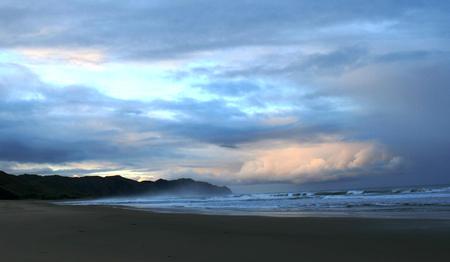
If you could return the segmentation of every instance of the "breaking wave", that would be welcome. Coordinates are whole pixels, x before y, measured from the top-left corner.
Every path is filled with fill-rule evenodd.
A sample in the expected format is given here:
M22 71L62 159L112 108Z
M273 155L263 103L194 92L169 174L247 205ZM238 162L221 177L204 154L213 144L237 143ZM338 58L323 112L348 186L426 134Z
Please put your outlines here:
M144 209L161 212L182 212L216 214L234 214L280 216L355 216L382 217L386 216L439 218L444 219L450 219L450 187L446 186L440 187L378 188L374 189L332 191L302 192L267 193L255 194L239 194L222 197L196 198L165 197L153 197L115 198L65 202L65 204L80 205L111 205Z

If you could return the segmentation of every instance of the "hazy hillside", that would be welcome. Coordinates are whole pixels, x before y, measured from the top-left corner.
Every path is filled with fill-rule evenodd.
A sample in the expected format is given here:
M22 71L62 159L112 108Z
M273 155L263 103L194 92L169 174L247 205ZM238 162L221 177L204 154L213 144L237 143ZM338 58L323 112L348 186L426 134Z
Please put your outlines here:
M82 198L90 198L112 196L146 194L152 195L161 194L205 195L221 195L232 193L227 187L220 187L208 183L195 181L191 179L181 179L169 181L161 179L155 182L150 181L140 182L118 176L102 177L94 176L75 178L59 176L55 175L51 176L30 175L28 174L16 176L0 171L0 199L59 199Z

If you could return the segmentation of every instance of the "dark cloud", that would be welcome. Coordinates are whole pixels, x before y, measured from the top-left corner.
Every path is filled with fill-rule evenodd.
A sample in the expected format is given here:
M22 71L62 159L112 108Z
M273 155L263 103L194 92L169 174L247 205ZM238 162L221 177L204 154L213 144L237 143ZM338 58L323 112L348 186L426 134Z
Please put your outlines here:
M114 98L98 91L94 85L52 85L42 81L29 67L12 63L0 63L0 160L10 166L14 163L63 163L81 161L112 161L119 166L95 170L145 169L149 167L159 170L177 161L176 166L202 166L189 160L208 158L186 152L214 146L224 150L239 150L249 144L275 140L296 143L317 143L333 139L339 141L372 141L384 145L395 154L403 157L408 168L375 178L361 178L358 183L376 183L391 175L392 182L425 183L449 182L447 162L450 148L449 131L450 79L449 41L450 5L445 1L314 1L131 1L11 1L0 2L0 47L4 50L17 50L21 48L75 49L94 49L105 53L105 61L127 62L131 60L154 61L175 58L195 59L200 54L219 52L228 62L200 63L168 72L172 80L203 79L188 87L207 95L208 99L181 96L168 100L143 101ZM91 168L61 172L89 173ZM231 52L240 48L247 48L238 54ZM163 112L162 117L151 112ZM251 59L238 60L245 55ZM40 169L48 174L53 170ZM206 56L206 60L217 58Z
M200 72L211 79L261 79L267 76L277 79L290 80L292 86L277 86L272 94L263 88L253 97L253 101L259 101L268 96L271 104L277 103L289 105L305 103L312 114L298 114L302 119L307 118L310 125L316 118L322 123L329 123L332 128L325 134L343 134L349 139L360 140L375 140L388 146L393 152L404 157L408 167L400 172L392 172L393 177L381 176L377 179L367 177L366 184L380 184L387 179L393 183L447 183L449 180L446 162L450 146L449 136L446 134L450 127L450 121L448 117L450 101L449 74L450 69L449 50L442 46L438 50L435 45L410 48L411 41L399 47L395 46L379 50L372 47L361 45L345 47L309 54L305 54L281 59L284 63L270 64L271 59L264 58L243 68L225 67L217 68L196 68L192 71ZM313 130L318 133L327 129L322 126ZM438 35L441 45L449 41ZM251 102L252 90L244 94ZM280 96L274 93L282 93L294 89L285 96ZM291 137L281 131L278 137ZM342 112L340 106L351 108ZM300 133L305 133L297 129L293 129Z
M298 123L290 123L273 126L265 124L266 114L246 114L237 106L229 105L222 99L203 101L192 99L173 101L156 100L149 102L116 99L105 95L92 88L80 86L68 86L64 87L50 86L42 82L26 68L13 65L14 73L4 73L0 75L0 89L3 95L0 99L0 160L9 161L43 163L59 163L88 160L113 160L121 162L137 162L143 157L147 159L169 159L175 157L187 157L178 152L180 148L192 146L196 143L210 143L219 146L236 147L240 144L269 139L280 139L311 140L323 133L333 133L339 130L334 124L317 121ZM175 115L175 119L164 119L149 117L147 113L160 110L169 111ZM120 142L129 135L141 134L146 132L154 132L159 134L155 137L143 137L131 142ZM301 112L293 110L291 114L300 116ZM11 65L1 65L6 68Z
M0 75L0 89L4 95L0 98L0 107L1 111L0 120L0 158L4 160L24 162L52 162L57 163L64 162L97 159L119 158L125 153L132 157L152 150L140 148L138 151L130 146L121 146L114 140L127 132L138 132L145 128L146 123L139 114L130 114L130 112L139 112L143 104L136 102L124 101L108 97L91 88L74 86L62 87L54 87L46 85L21 67L16 67L21 69L12 74ZM162 145L155 145L153 156L161 154L166 151ZM142 121L142 126L135 124Z
M427 30L423 28L438 28L448 35L448 11L450 6L444 1L378 1L371 3L363 3L359 1L285 1L281 2L265 1L160 1L145 2L91 1L84 0L64 2L53 0L47 0L36 2L3 1L0 5L0 47L65 47L100 48L110 53L111 57L122 59L154 59L164 57L171 57L197 51L239 46L293 44L308 41L316 41L321 35L320 29L356 23L367 22L402 21L396 24L395 30L410 32L421 32L429 35L434 34L436 30ZM335 41L345 41L338 35L334 35Z

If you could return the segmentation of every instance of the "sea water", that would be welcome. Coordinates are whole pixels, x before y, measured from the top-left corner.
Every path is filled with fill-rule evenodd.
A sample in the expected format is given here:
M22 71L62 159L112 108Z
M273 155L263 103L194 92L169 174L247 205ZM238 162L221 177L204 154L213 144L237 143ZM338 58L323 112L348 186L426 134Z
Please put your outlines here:
M64 202L65 204L78 205L104 205L143 209L151 211L175 213L192 213L230 215L252 215L298 217L368 217L381 218L385 217L394 218L419 218L450 219L450 186L435 186L433 187L419 187L334 191L298 192L250 194L237 194L220 197L182 197L168 196L107 198L103 199Z

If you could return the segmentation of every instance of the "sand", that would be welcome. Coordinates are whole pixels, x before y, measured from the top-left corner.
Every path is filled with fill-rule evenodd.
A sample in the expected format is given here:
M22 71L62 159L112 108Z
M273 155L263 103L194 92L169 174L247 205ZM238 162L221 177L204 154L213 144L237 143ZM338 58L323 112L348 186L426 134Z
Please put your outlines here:
M444 220L322 218L283 218L173 214L163 214L107 207L85 206L60 206L42 202L20 201L0 201L0 261L188 261L354 261L450 261L450 221Z

